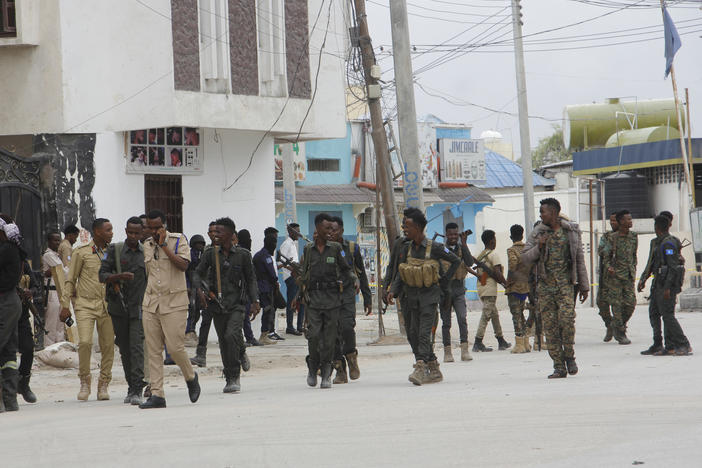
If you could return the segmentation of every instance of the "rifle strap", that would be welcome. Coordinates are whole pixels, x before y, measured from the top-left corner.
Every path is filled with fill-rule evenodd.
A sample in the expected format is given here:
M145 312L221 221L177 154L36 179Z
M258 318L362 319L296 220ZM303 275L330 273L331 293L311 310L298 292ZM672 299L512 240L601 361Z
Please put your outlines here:
M218 298L221 298L221 268L219 258L219 254L218 249L220 248L217 245L213 246L215 267L217 294Z
M115 252L115 266L117 274L121 274L122 272L120 257L123 247L124 243L120 242L121 243L114 244Z

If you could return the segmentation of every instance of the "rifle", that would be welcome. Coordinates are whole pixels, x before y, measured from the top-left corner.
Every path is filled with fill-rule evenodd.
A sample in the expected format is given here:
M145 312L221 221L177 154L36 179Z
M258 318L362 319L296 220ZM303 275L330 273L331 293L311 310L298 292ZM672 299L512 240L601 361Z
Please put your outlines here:
M312 241L301 233L300 231L295 229L291 227L288 228L291 230L304 240L309 243L312 243Z
M483 270L483 275L480 276L479 279L481 285L485 285L487 280L487 275L494 280L499 284L502 284L501 279L497 275L497 273L488 266L482 261L481 261L476 258L474 262L477 266Z
M465 235L467 237L474 233L471 229L467 229L459 234L459 238ZM437 232L435 232L432 238L432 241L436 240L437 237L441 237L445 239L446 237L445 235Z
M283 266L291 270L295 277L299 277L301 274L301 268L299 263L293 261L291 258L287 257L278 251L278 255L280 259Z
M34 318L35 327L42 331L45 335L49 334L41 317L32 298L26 299L23 297L24 291L22 288L18 287L16 289L19 296L22 300L23 305L27 306Z
M203 280L201 283L200 289L202 289L205 295L210 302L214 302L223 312L225 310L224 306L221 301L216 294L211 288L207 282Z
M121 305L123 309L124 313L128 313L128 309L126 304L122 290L121 285L118 281L113 284L113 290L117 295L119 299Z

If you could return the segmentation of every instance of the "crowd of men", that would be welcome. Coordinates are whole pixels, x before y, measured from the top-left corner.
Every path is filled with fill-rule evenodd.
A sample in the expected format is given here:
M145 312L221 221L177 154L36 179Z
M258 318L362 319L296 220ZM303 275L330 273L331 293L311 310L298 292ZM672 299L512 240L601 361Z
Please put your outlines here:
M145 409L166 407L163 365L176 364L183 374L192 403L201 396L196 367L206 367L207 340L212 322L217 335L225 379L224 394L241 391L240 373L251 368L246 346L271 345L285 339L275 331L275 310L286 308L286 335L305 335L308 345L308 386L326 388L360 378L356 340L356 299L360 292L365 313L372 312L372 297L359 245L344 238L343 220L323 212L315 217L313 238L298 256L297 241L302 235L297 224L287 225L287 238L277 250L278 230L266 228L262 249L251 255L251 234L226 217L215 220L208 227L209 246L202 236L187 237L167 231L165 214L157 210L125 221L125 242L112 243L113 225L104 217L93 221L89 243L74 248L80 231L74 226L65 227L63 240L58 232L50 232L42 262L42 278L35 276L27 262L19 230L10 216L0 215L0 363L2 390L1 411L17 411L17 393L30 403L38 400L29 385L35 342L38 347L63 341L75 315L78 347L80 388L77 400L88 400L92 391L91 357L96 329L101 359L96 391L98 400L108 400L115 343L119 349L128 390L123 402ZM445 225L445 245L425 236L427 220L423 212L412 207L403 211L402 236L395 240L382 284L382 300L390 305L398 300L415 362L408 380L417 386L443 380L433 346L440 316L445 363L453 362L450 328L454 311L459 329L461 361L472 361L468 337L465 279L469 273L477 278L477 291L483 306L472 352L492 352L482 341L490 321L500 350L522 353L531 352L530 334L534 335L533 348L546 348L554 364L550 379L576 375L575 344L575 301L585 302L590 289L578 225L560 213L560 202L550 197L541 201L539 220L524 243L524 226L511 226L506 278L494 230L481 233L484 250L474 257L466 244L470 231L459 232L457 223ZM637 287L640 292L653 274L649 313L654 343L641 355L687 355L693 351L674 315L676 296L681 290L684 271L681 242L669 233L673 216L666 212L654 218L656 236L651 242L648 261ZM628 210L610 216L612 231L605 234L599 244L600 268L597 304L606 327L605 341L631 344L625 329L636 305L635 286L638 242ZM497 308L498 286L504 287L514 327L514 348L504 337ZM261 312L261 334L256 340L250 323ZM282 296L277 273L281 270L288 297ZM196 347L195 357L188 357L185 343ZM41 332L35 335L30 324L30 313Z

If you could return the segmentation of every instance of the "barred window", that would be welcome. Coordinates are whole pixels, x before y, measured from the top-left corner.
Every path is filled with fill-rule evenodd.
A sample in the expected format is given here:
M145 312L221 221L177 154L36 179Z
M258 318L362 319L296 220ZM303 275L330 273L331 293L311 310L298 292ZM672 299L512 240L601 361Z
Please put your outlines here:
M313 171L320 172L338 172L340 169L340 159L307 159L307 167L308 171L313 172Z

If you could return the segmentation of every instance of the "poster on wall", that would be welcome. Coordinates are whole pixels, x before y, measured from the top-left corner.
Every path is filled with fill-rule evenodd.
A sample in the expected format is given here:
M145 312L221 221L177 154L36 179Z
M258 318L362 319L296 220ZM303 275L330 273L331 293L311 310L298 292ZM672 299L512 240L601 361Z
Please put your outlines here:
M424 188L438 188L437 156L436 139L436 130L434 124L427 122L418 122L417 125L419 155L422 174L422 184ZM403 169L400 164L400 161L395 152L391 156L394 174L399 174L403 173ZM395 181L395 187L403 187L403 177L398 177ZM398 128L396 122L392 122L394 129Z
M204 156L201 141L201 129L192 127L166 127L131 131L128 135L128 153L126 157L126 173L158 174L186 174L201 173L203 169L203 160Z
M482 140L464 139L439 139L440 148L442 181L456 181L467 182L471 184L482 184L486 183L486 165L485 160L484 145Z
M274 144L275 172L275 182L283 182L283 152L285 147L292 148L293 154L294 180L296 182L304 181L306 174L306 157L305 144L300 142L289 145Z

